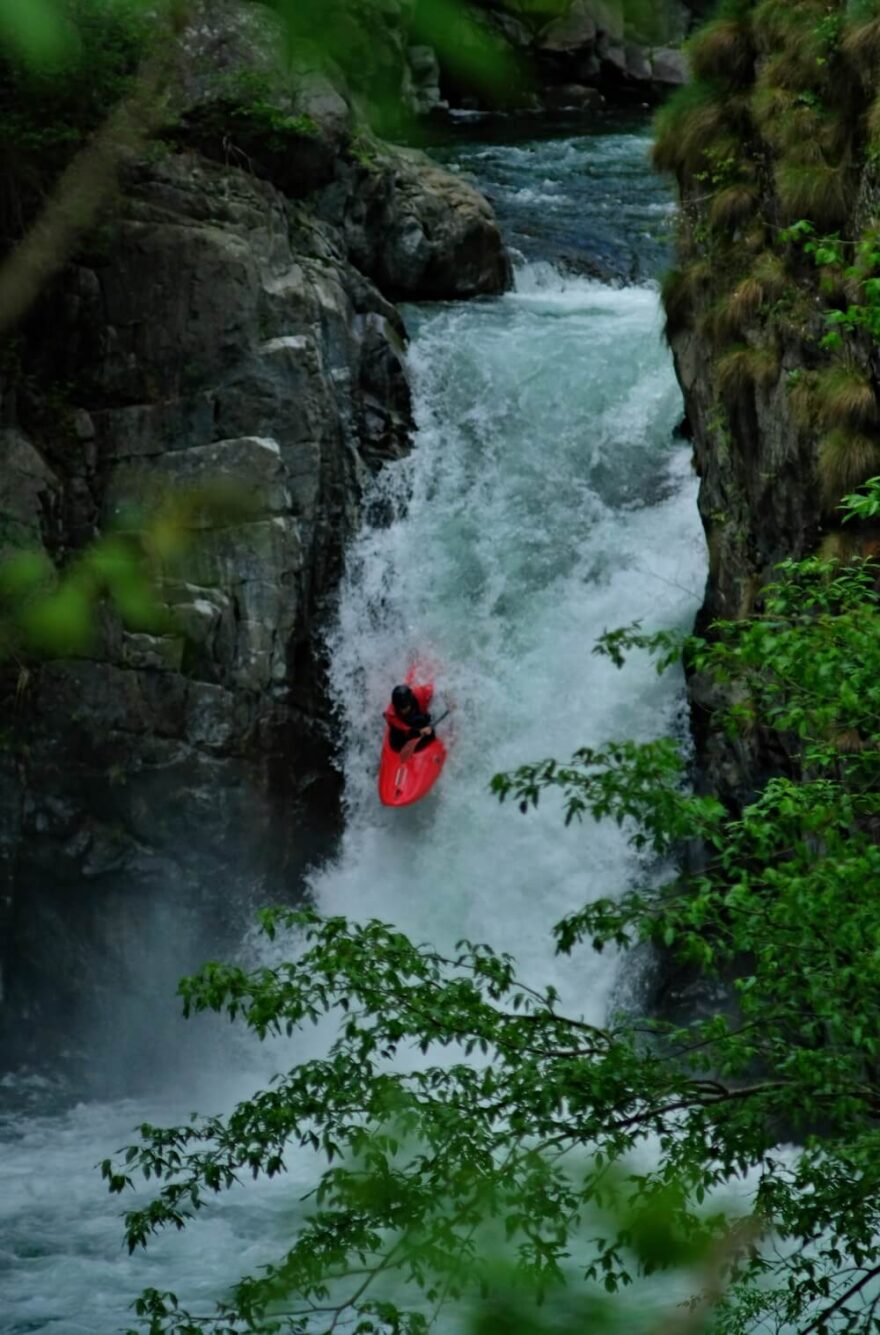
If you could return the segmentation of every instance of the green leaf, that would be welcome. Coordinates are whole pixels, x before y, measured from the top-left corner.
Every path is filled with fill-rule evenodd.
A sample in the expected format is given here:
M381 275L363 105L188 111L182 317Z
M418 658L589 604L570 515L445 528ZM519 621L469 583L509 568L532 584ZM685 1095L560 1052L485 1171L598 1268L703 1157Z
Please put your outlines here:
M9 55L35 67L49 66L57 62L75 46L75 35L60 4L55 0L0 0L0 48L4 48Z

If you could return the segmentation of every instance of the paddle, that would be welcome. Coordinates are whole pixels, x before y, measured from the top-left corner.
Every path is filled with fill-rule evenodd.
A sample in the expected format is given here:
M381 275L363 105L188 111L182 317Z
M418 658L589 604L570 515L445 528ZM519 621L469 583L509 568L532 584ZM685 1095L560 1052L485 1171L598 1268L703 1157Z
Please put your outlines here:
M401 762L405 763L411 758L420 739L418 738L413 738L402 747L400 753ZM448 709L431 723L430 727L433 729L448 716L452 710Z

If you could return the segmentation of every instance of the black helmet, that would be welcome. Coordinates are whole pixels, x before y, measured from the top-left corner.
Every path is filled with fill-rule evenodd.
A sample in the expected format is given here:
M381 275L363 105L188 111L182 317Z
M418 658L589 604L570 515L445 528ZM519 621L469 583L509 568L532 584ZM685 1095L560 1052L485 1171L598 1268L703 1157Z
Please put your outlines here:
M403 713L408 712L416 706L417 702L411 688L407 685L396 685L392 692L392 703L395 710L399 713Z

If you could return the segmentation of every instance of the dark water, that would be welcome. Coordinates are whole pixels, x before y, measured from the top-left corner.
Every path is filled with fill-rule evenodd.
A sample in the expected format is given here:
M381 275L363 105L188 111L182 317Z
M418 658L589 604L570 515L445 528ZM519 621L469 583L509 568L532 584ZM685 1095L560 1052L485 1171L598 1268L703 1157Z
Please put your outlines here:
M658 275L670 261L674 207L670 184L649 170L650 124L646 113L636 118L580 123L565 122L550 124L508 119L464 121L430 145L430 154L453 170L471 177L493 204L509 246L524 260L545 259L562 269L612 282L640 282Z

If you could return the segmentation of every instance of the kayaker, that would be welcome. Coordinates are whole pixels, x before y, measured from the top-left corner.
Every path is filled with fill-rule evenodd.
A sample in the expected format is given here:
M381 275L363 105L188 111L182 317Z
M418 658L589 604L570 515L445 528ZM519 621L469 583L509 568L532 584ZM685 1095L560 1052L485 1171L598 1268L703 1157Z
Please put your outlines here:
M414 752L422 750L436 738L428 709L433 693L432 685L396 685L392 691L391 704L383 713L389 727L389 744L394 753L401 753L405 760Z

